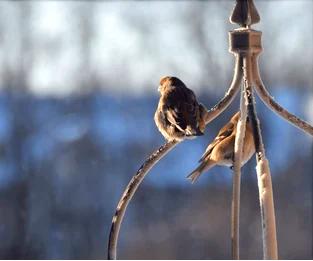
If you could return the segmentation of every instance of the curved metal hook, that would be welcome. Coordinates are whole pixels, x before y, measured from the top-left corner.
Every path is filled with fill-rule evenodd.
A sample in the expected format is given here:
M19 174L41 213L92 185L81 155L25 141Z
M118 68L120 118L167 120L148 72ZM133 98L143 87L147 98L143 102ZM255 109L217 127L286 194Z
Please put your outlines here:
M138 170L129 183L126 188L117 206L115 214L113 217L110 232L108 247L108 260L116 259L117 253L116 255L117 249L117 242L122 221L127 207L129 203L136 191L138 187L141 183L145 177L154 165L172 149L180 142L175 141L171 141L166 143L153 152L149 157L142 165Z
M213 120L221 114L231 103L234 99L240 88L240 85L242 81L243 70L242 69L243 63L243 59L241 55L237 54L235 55L236 59L234 73L233 79L231 84L227 92L226 92L224 97L213 107L209 110L205 116L205 120L206 124L207 124Z
M259 69L257 59L257 55L253 55L252 58L252 64L253 78L255 85L255 89L257 93L263 102L273 111L283 118L288 121L296 127L309 134L313 137L313 128L310 124L294 115L290 113L284 108L276 102L275 101L270 95L266 89L262 80L259 73Z

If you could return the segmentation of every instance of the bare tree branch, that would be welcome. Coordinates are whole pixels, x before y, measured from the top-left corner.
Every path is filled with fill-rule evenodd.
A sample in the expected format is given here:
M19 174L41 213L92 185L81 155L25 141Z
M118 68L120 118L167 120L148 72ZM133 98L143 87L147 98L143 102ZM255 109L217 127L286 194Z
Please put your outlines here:
M161 147L152 153L149 157L142 165L138 170L129 183L125 190L119 202L114 216L112 222L109 239L108 250L108 259L113 260L111 259L116 259L116 255L117 243L118 238L121 224L127 207L138 187L141 183L145 177L154 165L172 149L180 142L174 141L170 141L161 146Z
M259 96L266 105L273 111L283 118L288 121L295 126L305 132L313 136L313 127L308 123L302 120L296 116L290 113L276 102L275 101L270 95L266 89L261 79L259 72L258 64L257 59L259 58L255 55L253 55L252 58L252 63L253 77L255 85L255 88Z

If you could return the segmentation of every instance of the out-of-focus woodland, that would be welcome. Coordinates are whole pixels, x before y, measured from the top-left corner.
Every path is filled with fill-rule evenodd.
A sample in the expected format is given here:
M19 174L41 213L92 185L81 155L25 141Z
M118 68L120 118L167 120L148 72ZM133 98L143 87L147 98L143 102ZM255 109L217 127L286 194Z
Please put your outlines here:
M152 122L158 99L157 87L160 76L176 75L195 91L200 101L210 108L223 96L231 81L234 61L228 50L228 31L236 28L227 21L233 5L230 1L182 2L90 2L52 1L46 2L16 1L12 2L0 1L0 259L89 259L106 258L108 237L112 216L122 192L130 179L147 156L165 141ZM125 259L230 259L231 169L217 167L204 175L193 186L184 178L195 166L206 146L239 106L238 98L228 110L207 126L206 135L179 145L151 171L130 204L123 223L118 248L118 257ZM312 259L312 138L290 125L270 111L257 99L265 144L272 171L277 223L279 254L281 259ZM255 1L262 20L255 28L263 31L264 50L260 59L261 75L267 87L278 102L297 115L313 123L313 92L312 17L313 3L309 1ZM254 157L243 169L241 202L241 258L262 258L262 244L255 162Z

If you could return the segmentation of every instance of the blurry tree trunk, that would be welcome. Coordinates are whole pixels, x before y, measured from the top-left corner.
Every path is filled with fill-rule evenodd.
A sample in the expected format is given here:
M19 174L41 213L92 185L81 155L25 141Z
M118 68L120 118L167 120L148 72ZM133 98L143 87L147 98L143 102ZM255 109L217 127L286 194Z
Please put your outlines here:
M192 45L196 47L195 50L201 50L202 55L199 57L201 65L201 68L207 68L201 75L203 75L200 80L200 84L204 86L209 82L214 86L219 86L220 82L220 77L210 77L213 75L219 75L220 72L223 71L218 65L217 61L213 59L212 49L208 40L208 29L206 25L206 19L209 13L206 2L202 2L201 4L195 5L188 9L188 13L187 17L182 17L188 21L186 24L191 35Z
M31 19L32 13L32 3L26 1L24 2L19 2L17 3L19 15L18 16L19 33L20 37L19 42L20 40L19 53L19 58L17 62L17 71L16 80L14 86L17 90L21 90L23 91L27 90L29 86L28 87L29 76L33 66L34 60L34 53L33 46L34 48L32 37Z
M23 103L23 98L20 94L28 90L28 81L29 73L31 72L33 63L33 50L31 30L31 25L32 3L28 2L16 2L15 5L18 13L17 17L18 31L17 37L20 37L16 40L19 41L18 58L15 65L17 69L8 70L9 75L7 84L9 92L9 98L11 105L11 111L13 116L12 121L12 131L10 139L10 155L14 162L15 170L19 185L16 188L17 199L16 204L18 205L16 214L18 218L18 234L17 243L19 251L17 251L18 259L26 258L26 248L25 244L26 236L26 226L28 215L28 190L29 186L28 173L23 164L23 149L25 142L25 140L28 135L31 124L24 117L23 109L25 106Z
M94 21L95 7L95 3L87 3L83 2L78 5L74 10L78 13L77 18L77 26L80 30L79 31L78 39L79 43L79 52L81 57L79 66L80 78L79 85L82 92L90 91L98 85L98 81L95 74L93 73L92 64L92 42L94 38Z

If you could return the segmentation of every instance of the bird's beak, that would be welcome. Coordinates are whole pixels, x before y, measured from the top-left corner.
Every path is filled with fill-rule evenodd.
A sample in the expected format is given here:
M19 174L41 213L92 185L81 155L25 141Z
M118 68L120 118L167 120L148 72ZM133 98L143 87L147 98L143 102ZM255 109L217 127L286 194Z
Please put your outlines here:
M158 88L158 92L161 92L161 87L163 86L159 85Z

